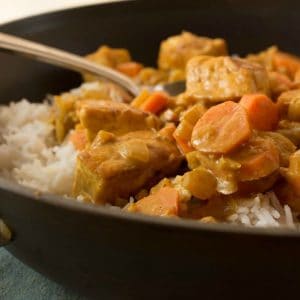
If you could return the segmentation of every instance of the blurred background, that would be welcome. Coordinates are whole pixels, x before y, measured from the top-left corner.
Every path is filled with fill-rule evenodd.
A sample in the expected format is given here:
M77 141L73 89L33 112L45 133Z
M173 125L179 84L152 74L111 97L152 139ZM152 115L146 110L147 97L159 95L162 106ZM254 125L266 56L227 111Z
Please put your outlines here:
M108 2L112 2L117 0L52 0L48 1L42 0L0 0L0 24L7 22L24 17L33 15L45 12L53 11L65 8L80 6L98 3Z

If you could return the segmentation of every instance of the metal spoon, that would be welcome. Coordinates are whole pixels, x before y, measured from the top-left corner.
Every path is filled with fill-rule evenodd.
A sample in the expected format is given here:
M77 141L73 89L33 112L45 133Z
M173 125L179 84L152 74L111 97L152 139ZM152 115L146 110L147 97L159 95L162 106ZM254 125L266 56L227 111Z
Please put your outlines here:
M79 72L87 72L99 76L115 83L122 87L135 97L140 93L140 87L126 76L107 67L91 62L80 56L61 50L41 44L0 32L0 50L8 51L13 53L27 56L36 60L42 61L50 64L62 67ZM180 82L172 84L159 85L153 89L158 90L162 90L168 92L169 94L174 95L184 90L184 82Z

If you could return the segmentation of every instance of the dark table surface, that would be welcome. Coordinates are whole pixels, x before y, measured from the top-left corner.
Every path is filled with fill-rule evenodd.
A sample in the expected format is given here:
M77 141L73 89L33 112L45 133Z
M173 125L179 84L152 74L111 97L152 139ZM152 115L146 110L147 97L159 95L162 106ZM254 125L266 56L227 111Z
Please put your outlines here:
M87 300L86 298L78 296L77 294L55 283L29 268L19 261L3 248L0 248L0 300L41 300L45 299L50 300Z

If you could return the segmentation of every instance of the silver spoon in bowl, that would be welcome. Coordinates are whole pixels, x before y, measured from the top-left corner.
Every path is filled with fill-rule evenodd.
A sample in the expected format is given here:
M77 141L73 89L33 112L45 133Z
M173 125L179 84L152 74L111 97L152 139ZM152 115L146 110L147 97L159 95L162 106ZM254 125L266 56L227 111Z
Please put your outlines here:
M132 95L137 96L142 88L126 76L112 69L92 62L80 56L52 47L41 44L0 32L0 51L8 51L12 53L26 56L49 64L58 66L78 72L86 72L106 79L122 87ZM159 90L167 92L171 95L176 95L185 90L185 81L178 81L178 82L162 85L158 85L151 89L155 90Z

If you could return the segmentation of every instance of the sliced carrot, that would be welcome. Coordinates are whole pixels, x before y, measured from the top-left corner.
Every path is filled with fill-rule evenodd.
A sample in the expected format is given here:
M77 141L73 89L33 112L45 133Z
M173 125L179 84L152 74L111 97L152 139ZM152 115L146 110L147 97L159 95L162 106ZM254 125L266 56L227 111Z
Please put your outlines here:
M135 211L150 215L163 216L178 216L178 207L179 195L176 189L169 187L163 187L155 193L148 196L136 202L135 207Z
M199 119L204 113L206 109L203 104L199 103L194 105L184 112L183 116L181 116L180 121L173 135L177 143L178 147L181 151L184 155L185 154L194 150L196 150L192 147L191 142L191 138L193 129L195 125Z
M238 172L238 179L241 181L245 181L256 180L267 176L278 170L280 165L280 161L279 152L274 141L268 138L257 136L259 137L254 137L246 144L234 154L229 157L242 164Z
M292 78L294 78L295 74L300 68L300 59L297 57L293 55L283 52L276 52L274 55L273 59L273 63L276 69L281 72L285 73L291 77Z
M194 150L195 150L192 146L190 142L190 136L186 138L184 138L181 136L175 131L173 134L174 139L175 139L179 149L182 153L183 154L185 154L190 152Z
M80 151L83 150L88 142L87 134L86 133L85 129L79 129L72 131L70 134L69 139L73 144L75 148L76 149Z
M182 120L178 125L176 129L173 134L174 139L175 138L178 147L183 154L185 154L194 150L190 142L194 123L193 125L189 122L185 120Z
M150 92L148 90L144 89L143 89L138 96L134 99L133 100L130 104L132 106L136 108L139 108L146 100L150 95Z
M165 93L161 92L155 92L147 98L142 104L140 107L141 110L148 112L154 113L154 114L158 113L165 108L166 108L169 102L169 98Z
M135 62L125 62L117 65L116 69L120 72L130 77L134 77L138 75L139 72L143 69L143 65L139 63Z
M272 102L272 100L263 94L247 94L242 97L240 101L240 105L242 105L246 110L248 114L250 122L253 128L259 130L266 131L270 131L276 128L279 120L279 113L278 108L276 104Z
M250 138L252 131L246 110L240 105L231 101L228 101L212 107L206 111L193 128L191 141L194 148L202 152L224 154L234 150Z

